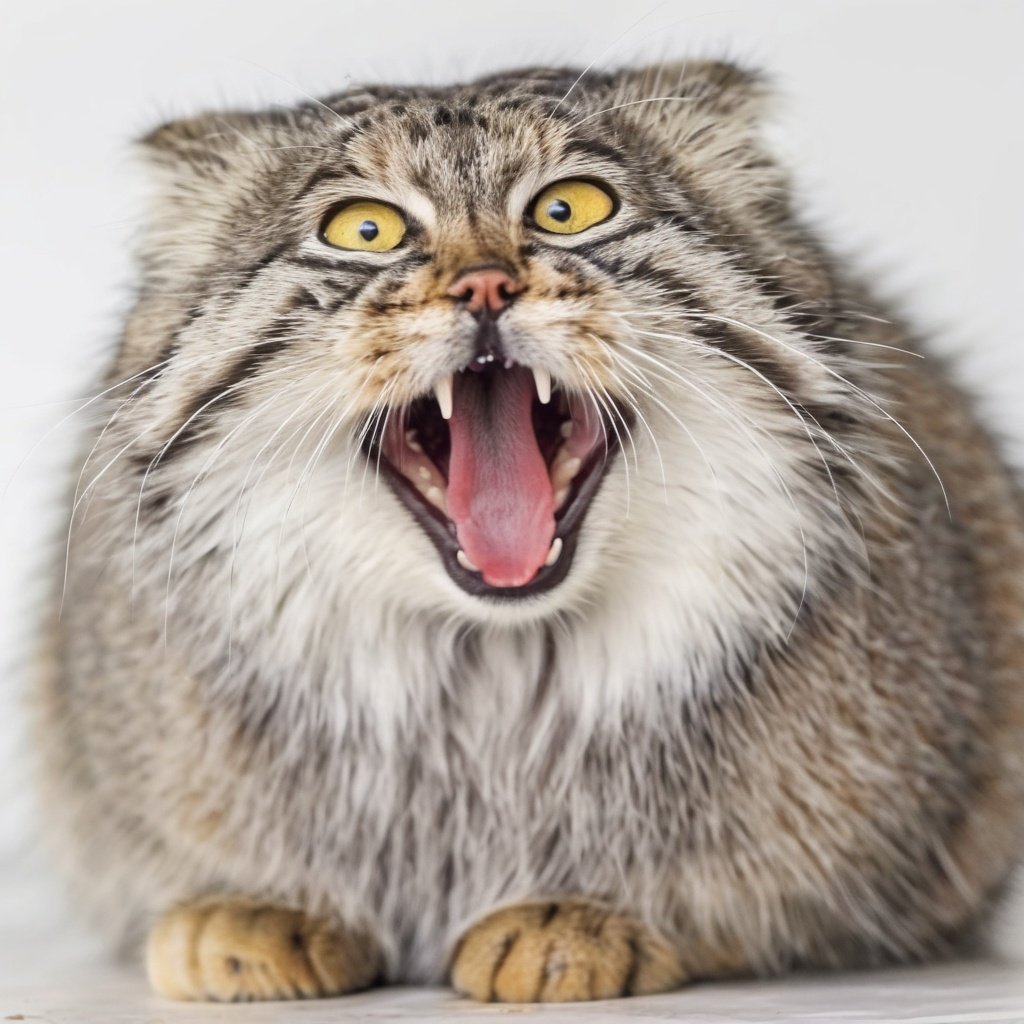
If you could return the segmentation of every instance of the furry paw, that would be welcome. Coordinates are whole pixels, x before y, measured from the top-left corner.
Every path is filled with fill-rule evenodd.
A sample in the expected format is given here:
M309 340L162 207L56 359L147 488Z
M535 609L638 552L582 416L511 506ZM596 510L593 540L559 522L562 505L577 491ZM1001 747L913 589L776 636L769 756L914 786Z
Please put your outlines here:
M381 965L378 949L367 936L354 934L325 920L309 917L298 911L235 900L203 902L181 906L165 914L150 933L147 949L147 970L151 984L158 994L172 999L233 1001L307 998L338 995L370 986L378 976Z
M524 1002L556 1002L600 999L661 992L680 986L686 975L676 950L633 919L615 914L597 903L569 900L560 902L523 904L496 911L469 929L459 941L452 960L451 981L458 993L483 1001Z

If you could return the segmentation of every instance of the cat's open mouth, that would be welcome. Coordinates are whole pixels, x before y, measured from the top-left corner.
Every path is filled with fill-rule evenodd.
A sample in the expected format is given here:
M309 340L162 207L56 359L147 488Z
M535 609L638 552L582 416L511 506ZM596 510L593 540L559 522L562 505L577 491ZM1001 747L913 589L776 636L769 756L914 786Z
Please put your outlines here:
M468 592L479 596L517 598L539 593L560 583L569 571L582 521L616 450L616 431L588 400L553 387L546 373L495 361L475 365L440 381L433 394L414 401L403 414L394 409L378 445L367 444L367 457L379 463L383 474L436 546L452 579Z

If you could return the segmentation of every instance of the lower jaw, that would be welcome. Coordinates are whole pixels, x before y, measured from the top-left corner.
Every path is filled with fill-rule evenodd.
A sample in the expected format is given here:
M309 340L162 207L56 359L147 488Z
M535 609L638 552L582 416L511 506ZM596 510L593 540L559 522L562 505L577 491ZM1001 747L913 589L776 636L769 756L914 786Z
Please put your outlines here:
M465 568L458 559L458 545L451 526L439 512L424 503L420 494L408 479L389 464L386 459L381 459L381 470L396 494L432 542L449 576L458 587L473 597L499 603L513 603L540 596L558 587L567 577L572 567L582 526L589 508L612 464L618 446L614 444L601 454L599 462L583 475L579 485L556 522L555 539L561 541L561 550L553 564L542 566L530 581L520 586L511 587L493 586L485 582L480 574ZM368 457L375 459L376 455L370 452Z

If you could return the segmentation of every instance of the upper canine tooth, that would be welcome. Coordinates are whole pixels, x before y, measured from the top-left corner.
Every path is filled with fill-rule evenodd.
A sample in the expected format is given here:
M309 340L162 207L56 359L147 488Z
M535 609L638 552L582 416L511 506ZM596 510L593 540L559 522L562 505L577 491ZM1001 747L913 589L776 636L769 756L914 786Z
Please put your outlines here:
M442 417L446 420L451 418L453 410L453 394L452 375L449 374L437 382L434 387L435 396L439 406Z
M538 398L542 404L546 404L550 401L551 395L551 377L549 372L545 369L533 367L533 373L537 390Z

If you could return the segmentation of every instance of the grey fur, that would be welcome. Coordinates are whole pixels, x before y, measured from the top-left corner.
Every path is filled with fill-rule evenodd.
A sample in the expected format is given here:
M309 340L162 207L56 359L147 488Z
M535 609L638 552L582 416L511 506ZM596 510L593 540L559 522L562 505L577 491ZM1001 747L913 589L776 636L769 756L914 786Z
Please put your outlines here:
M49 622L38 728L56 844L89 911L123 948L134 948L156 913L202 893L246 894L336 916L379 935L391 979L440 980L459 932L499 903L565 894L602 897L676 940L693 974L923 958L950 951L985 919L1024 840L1024 535L1016 486L942 365L887 349L919 345L840 270L793 214L784 177L760 144L761 80L721 64L586 76L560 104L576 72L526 71L446 90L366 89L286 111L212 116L161 127L144 142L160 184L141 258L140 296L104 384L112 390L82 466L61 619ZM545 362L558 382L587 390L571 352L641 414L593 504L569 578L547 597L496 607L456 589L425 538L352 441L383 386L369 374L377 348L392 346L393 401L409 400L465 360L466 333L454 313L389 308L418 266L329 253L314 237L324 206L353 190L352 177L401 206L412 191L434 200L426 290L480 250L533 265L572 284L570 296L539 301L509 329L522 362ZM592 235L523 255L529 236L503 205L558 178L584 173L610 181L624 199L619 215Z

